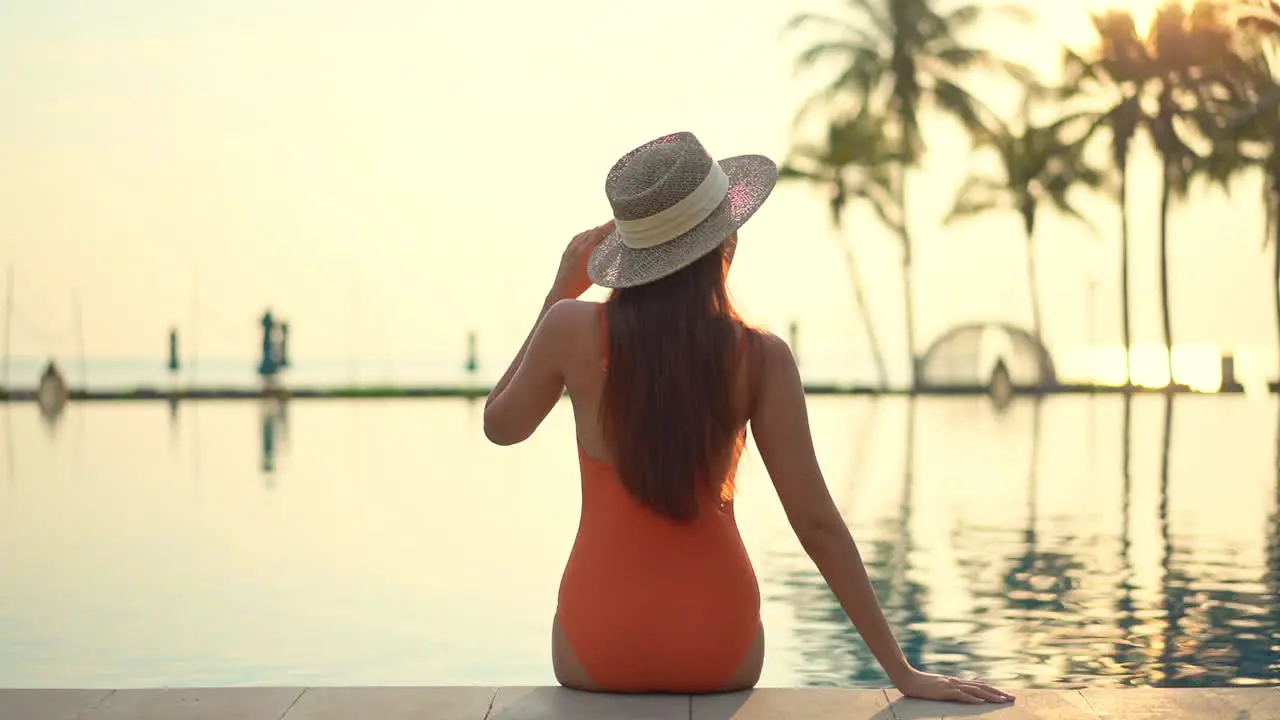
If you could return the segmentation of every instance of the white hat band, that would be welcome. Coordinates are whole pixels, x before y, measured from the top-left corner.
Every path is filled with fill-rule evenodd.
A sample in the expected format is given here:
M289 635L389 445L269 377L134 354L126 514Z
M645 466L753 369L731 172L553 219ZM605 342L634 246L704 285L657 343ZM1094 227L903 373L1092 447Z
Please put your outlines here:
M651 216L629 220L615 220L615 226L625 246L634 249L648 249L669 241L686 233L699 225L724 201L730 186L730 180L719 164L713 161L708 175L693 192L672 206Z

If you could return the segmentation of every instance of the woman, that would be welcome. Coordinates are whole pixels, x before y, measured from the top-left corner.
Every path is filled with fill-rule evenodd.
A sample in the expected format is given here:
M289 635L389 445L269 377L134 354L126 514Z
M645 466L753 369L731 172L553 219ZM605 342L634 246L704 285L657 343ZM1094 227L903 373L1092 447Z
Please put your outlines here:
M483 421L488 439L502 446L527 440L567 389L574 410L582 486L582 510L578 534L562 578L552 640L553 669L562 686L591 691L705 693L751 688L760 676L764 650L758 585L734 521L733 480L748 425L793 529L892 682L906 696L973 703L1009 702L1012 696L984 684L921 672L907 663L881 611L857 549L828 492L814 454L801 381L790 348L776 336L745 326L730 302L724 281L737 246L737 231L765 201L777 180L776 165L755 154L714 161L690 133L678 133L649 142L624 156L610 169L605 188L615 219L571 240L533 331L487 399ZM576 300L593 282L614 290L604 305Z

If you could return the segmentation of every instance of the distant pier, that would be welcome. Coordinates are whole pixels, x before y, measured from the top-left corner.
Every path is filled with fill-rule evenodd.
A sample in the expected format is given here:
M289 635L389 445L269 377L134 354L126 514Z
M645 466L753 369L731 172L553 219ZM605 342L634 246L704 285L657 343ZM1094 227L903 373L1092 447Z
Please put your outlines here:
M168 328L166 370L170 378L165 387L141 385L130 388L85 388L83 376L79 388L64 386L64 402L152 400L224 400L277 398L318 399L481 398L489 395L492 387L475 381L480 366L476 331L468 331L463 369L468 379L459 383L289 386L282 382L282 376L291 366L288 348L289 324L279 319L269 307L257 321L260 328L259 357L255 370L260 382L254 386L180 385L177 374L182 370L178 327ZM889 387L843 383L805 383L804 390L807 395L848 396L970 396L989 395L998 400L1021 396L1043 396L1065 394L1227 394L1244 392L1243 386L1236 380L1234 355L1222 355L1222 386L1213 390L1195 389L1183 384L1159 387L1086 383L1062 383L1056 377L1046 349L1037 345L1035 349L1048 369L1039 374L1039 383L1027 384L1030 378L1023 376L1021 386L1013 381L1002 356L990 377L983 377L980 367L966 368L964 379L948 378L950 382L926 381L916 387ZM0 402L40 402L43 386L7 387L0 383ZM944 334L916 364L923 367L944 344L964 334L983 331L988 325L978 323L958 327ZM799 345L799 325L793 321L787 329L793 354ZM1020 339L1025 333L1020 328L1000 326L1002 330ZM1270 392L1280 392L1280 383L1269 383Z
M280 397L295 399L339 399L454 398L473 399L486 397L492 391L490 386L451 384L427 385L318 386L310 387L233 387L165 388L144 386L131 389L71 389L68 396L71 401L104 401L210 399L226 400ZM806 395L841 396L968 396L990 395L990 389L984 386L932 387L915 389L899 388L884 389L879 387L826 383L806 383L804 387ZM1028 387L1012 387L1013 396L1040 396L1094 394L1199 394L1204 395L1227 394L1217 391L1196 390L1183 385L1163 387L1121 386L1090 384L1062 384L1050 388ZM0 401L24 402L37 400L37 388L0 390ZM1278 391L1273 382L1271 392Z

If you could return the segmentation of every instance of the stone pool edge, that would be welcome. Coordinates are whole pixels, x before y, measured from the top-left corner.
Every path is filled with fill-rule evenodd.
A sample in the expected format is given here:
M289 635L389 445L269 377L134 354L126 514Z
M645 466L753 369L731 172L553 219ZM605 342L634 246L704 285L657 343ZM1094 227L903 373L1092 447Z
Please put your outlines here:
M702 696L668 695L619 696L576 692L556 687L486 687L400 686L372 687L247 687L92 690L88 689L0 689L0 720L116 720L124 718L179 720L337 720L341 718L422 718L432 720L770 720L777 718L801 720L851 719L884 720L931 720L935 718L970 718L1091 720L1157 717L1199 720L1269 720L1280 717L1280 687L1167 689L1139 688L1087 688L1076 690L1014 690L1019 699L1011 705L971 706L904 699L893 689L795 688L761 688L746 692Z

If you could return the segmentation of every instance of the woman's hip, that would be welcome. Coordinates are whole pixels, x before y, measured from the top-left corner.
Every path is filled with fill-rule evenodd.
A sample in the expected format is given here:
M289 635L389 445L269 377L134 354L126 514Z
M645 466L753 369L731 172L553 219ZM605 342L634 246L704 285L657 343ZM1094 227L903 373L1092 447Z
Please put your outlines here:
M564 686L582 690L628 693L655 692L700 693L722 692L753 687L761 674L764 652L764 632L758 614L742 624L713 623L692 631L681 623L664 623L658 617L646 622L629 622L622 618L606 625L579 625L573 616L558 611L553 623L552 644L553 665L557 679Z

